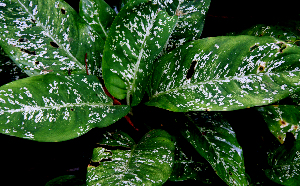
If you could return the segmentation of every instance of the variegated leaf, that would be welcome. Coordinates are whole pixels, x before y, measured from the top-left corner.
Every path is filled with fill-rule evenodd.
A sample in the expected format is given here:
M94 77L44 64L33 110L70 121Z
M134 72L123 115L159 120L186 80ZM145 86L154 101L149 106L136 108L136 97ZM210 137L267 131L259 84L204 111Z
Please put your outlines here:
M283 144L285 140L287 132L291 132L294 136L296 140L299 140L298 136L300 128L300 108L299 106L289 105L269 105L271 106L258 107L256 108L262 115L269 128L270 132L278 139L281 144Z
M177 48L187 42L194 40L200 39L204 25L205 17L210 5L211 0L196 0L198 1L190 0L176 0L168 1L164 0L162 1L156 0L162 10L166 10L168 14L172 16L177 14L178 18L175 28L170 37L166 46L166 50L169 51L173 48Z
M286 149L284 145L281 146L276 149L268 154L268 160L270 167L268 167L265 171L266 176L271 180L281 185L293 186L297 186L299 185L300 177L300 145L299 143L295 143L295 145L290 149Z
M105 186L118 185L163 185L171 175L174 158L174 142L171 141L171 136L166 131L160 130L152 130L143 137L138 144L135 144L134 140L124 132L110 133L106 134L104 140L100 144L106 146L95 148L93 152L92 162L100 164L98 165L93 164L87 168L87 185L101 185ZM116 150L110 150L111 146Z
M286 97L291 93L299 90L300 76L300 48L275 39L270 37L238 36L221 36L223 37L207 38L191 42L184 45L161 57L154 68L155 70L153 74L150 97L150 101L145 104L179 112L209 110L232 110L261 105L266 105L282 99Z
M9 135L39 141L62 141L74 138L86 133L94 127L105 127L113 123L120 118L126 115L130 110L129 106L113 106L113 101L105 94L99 81L95 76L78 75L66 76L47 74L27 78L12 82L0 87L0 132Z
M207 112L203 112L199 113L190 113L186 114L190 122L185 123L186 127L182 131L182 133L186 139L190 142L200 155L204 157L211 165L216 172L219 177L229 185L247 185L247 179L245 173L244 161L242 148L240 146L236 138L235 133L230 125L223 117L221 113Z
M10 60L10 59L4 52L0 46L0 77L4 77L6 78L1 78L0 85L1 86L12 81L14 81L22 78L29 77L24 73L23 73L19 67L14 63Z
M116 12L103 0L81 0L79 6L79 15L97 32L103 40L106 40L109 30L110 27L116 15Z
M158 10L158 5L153 5L152 2L148 2L144 0L139 1L131 1L126 4L118 14L111 27L105 46L103 58L103 77L107 88L112 95L119 99L123 99L126 98L128 104L137 105L143 97L153 66L153 61L157 55L161 52L175 25L178 16L169 17L166 12ZM131 104L130 97L132 95L132 102Z
M49 73L50 72L68 74L72 69L72 73L86 74L85 59L85 54L87 53L88 66L90 73L96 75L100 74L101 51L103 51L104 41L97 34L68 4L61 0L29 0L11 0L13 1L0 0L0 45L13 61L30 76Z

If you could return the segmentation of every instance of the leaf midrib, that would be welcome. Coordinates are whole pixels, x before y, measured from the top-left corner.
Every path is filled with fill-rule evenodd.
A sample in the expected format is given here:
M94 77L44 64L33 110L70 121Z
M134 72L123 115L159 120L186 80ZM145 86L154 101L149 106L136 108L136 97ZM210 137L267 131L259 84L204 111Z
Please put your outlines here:
M156 97L159 97L160 95L167 94L174 91L178 90L187 89L192 87L196 87L200 85L207 84L212 83L210 84L215 84L215 82L221 82L221 83L225 82L229 82L236 79L240 79L246 77L257 76L261 77L266 75L270 77L271 76L278 74L290 72L300 72L300 71L294 70L290 71L284 71L275 73L271 72L262 73L256 74L251 74L240 76L232 76L216 79L212 79L207 81L203 81L194 83L190 83L185 85L173 88L166 91L159 92L151 96L151 100L152 99Z
M150 25L146 28L150 28L146 30L146 33L144 37L142 46L138 56L138 59L135 65L133 76L133 80L132 84L131 89L129 88L127 92L127 104L130 104L130 97L131 91L132 93L135 86L135 84L137 77L137 73L139 70L139 68L142 56L143 56L144 49L146 44L146 41L148 37L151 33L152 27L153 29L154 21L155 21L158 14L158 12L157 11L155 15L152 19Z
M42 110L49 110L54 109L59 110L63 108L69 108L85 106L97 107L113 106L112 104L94 103L88 103L74 104L70 103L70 104L57 105L51 106L43 106L45 107L37 106L23 106L22 108L18 109L3 110L1 111L10 113L21 112L34 112Z

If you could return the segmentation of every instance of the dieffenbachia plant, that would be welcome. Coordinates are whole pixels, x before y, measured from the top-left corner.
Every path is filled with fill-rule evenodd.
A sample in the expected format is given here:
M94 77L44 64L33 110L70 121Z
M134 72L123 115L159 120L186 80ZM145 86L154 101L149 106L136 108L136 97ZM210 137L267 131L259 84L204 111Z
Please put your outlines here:
M210 4L210 0L132 0L122 1L122 8L117 13L103 0L80 0L79 14L63 0L0 0L0 44L1 48L0 67L5 66L9 59L21 69L22 78L13 78L11 82L2 84L0 88L0 133L41 142L53 142L69 140L82 135L94 128L103 128L103 134L99 147L95 148L91 162L87 168L86 185L163 185L167 180L174 181L193 179L200 180L206 162L210 164L215 173L228 185L247 185L251 182L245 171L243 151L239 144L234 130L221 111L230 111L254 107L261 113L273 134L284 144L286 132L292 133L297 143L300 119L297 115L299 107L291 105L271 105L289 96L298 104L297 98L300 87L300 49L297 45L297 36L280 38L265 31L261 25L242 35L200 38L203 29L205 16ZM150 126L141 139L134 139L123 131L106 131L106 127L114 123L124 116L132 124L127 114L132 114L142 104L185 114L174 113L174 124L179 131L175 132L160 129ZM281 147L269 153L269 168L265 170L267 175L272 181L286 185L297 185L300 171L299 160L300 151L297 144L288 149ZM191 157L186 156L182 143L190 145L199 156L207 160L203 162L194 162ZM135 127L142 128L144 124L134 123ZM265 34L261 37L256 36L259 31ZM116 104L118 98L124 105ZM206 111L217 111L210 114Z

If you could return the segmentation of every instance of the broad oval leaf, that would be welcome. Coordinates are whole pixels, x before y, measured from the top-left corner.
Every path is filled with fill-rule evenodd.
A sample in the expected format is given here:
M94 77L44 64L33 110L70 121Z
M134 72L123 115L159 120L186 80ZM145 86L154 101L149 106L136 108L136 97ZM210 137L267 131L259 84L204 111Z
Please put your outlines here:
M74 138L86 133L94 127L105 127L113 123L120 118L126 115L130 110L129 106L113 106L113 101L105 94L99 81L95 76L78 75L66 76L59 76L51 74L28 77L27 78L12 82L0 87L0 132L6 134L38 141L62 141Z
M134 140L125 133L121 132L107 134L105 137L106 139L99 143L106 145L103 147L94 148L92 161L100 163L98 165L92 165L87 168L87 184L90 185L145 185L163 185L163 183L167 181L172 171L172 167L174 159L174 142L171 141L171 136L163 130L152 130L143 137L138 144L135 144ZM115 150L110 150L110 146L114 147Z
M269 153L268 161L271 168L266 169L265 172L266 176L273 181L282 185L297 186L299 185L300 177L300 144L295 142L295 146L291 149L290 150L286 149L283 145L279 147L275 150Z
M293 134L296 140L299 140L298 135L299 135L300 125L300 108L299 106L289 105L269 105L271 106L258 107L257 109L262 115L269 128L270 131L279 141L282 145L284 142L286 137L286 133L289 132Z
M103 0L81 0L79 6L79 14L96 32L100 35L103 40L106 40L109 29L116 15L116 12Z
M104 42L90 26L78 15L76 11L65 2L61 0L33 0L29 1L25 0L11 0L13 1L0 0L0 45L13 61L30 76L34 75L45 74L50 72L67 74L70 69L73 73L86 74L85 55L87 53L88 66L90 73L96 75L100 74L100 63L101 61L100 54L103 50Z
M236 138L235 133L230 125L223 117L221 113L207 112L203 112L201 113L190 113L186 114L190 122L185 123L185 127L181 132L186 139L190 142L200 155L204 157L211 165L216 172L219 177L229 185L247 185L247 180L245 172L243 153L242 149L238 143Z
M103 68L103 77L106 87L113 96L119 99L127 98L127 104L137 105L143 97L150 75L152 72L153 62L156 56L161 52L175 25L178 16L170 17L166 12L158 10L158 5L154 5L150 2L139 0L141 1L131 1L127 3L117 15L112 25L107 39L105 45L102 68ZM130 96L132 96L132 103L130 103Z
M191 42L184 45L161 57L155 66L151 86L150 101L145 104L178 112L212 110L232 110L261 105L266 105L286 97L291 93L295 92L299 89L300 75L299 69L300 63L300 48L275 39L270 37L238 36L221 36L223 37L207 38Z

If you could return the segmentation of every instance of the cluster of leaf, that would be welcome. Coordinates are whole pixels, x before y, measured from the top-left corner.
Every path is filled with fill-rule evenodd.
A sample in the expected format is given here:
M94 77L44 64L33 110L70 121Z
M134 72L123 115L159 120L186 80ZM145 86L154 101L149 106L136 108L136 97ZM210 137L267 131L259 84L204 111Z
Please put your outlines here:
M297 143L299 127L299 105L300 61L299 33L282 31L280 27L273 28L265 25L259 25L235 36L223 36L200 39L204 24L204 20L210 4L210 0L195 1L191 0L122 0L122 6L118 13L102 0L80 0L79 14L65 2L61 0L31 0L0 0L0 45L2 49L0 59L1 69L11 64L7 56L21 69L13 78L0 87L0 133L41 142L54 142L72 139L84 134L94 128L103 128L98 147L94 149L90 164L87 168L86 185L163 185L166 181L199 180L205 183L213 183L217 174L227 185L248 185L253 183L245 171L243 151L237 140L236 134L223 111L231 111L254 107L264 118L274 136L283 144L288 135L292 135L292 145L282 145L273 149L268 152L268 167L264 170L267 177L274 182L285 185L297 185L300 169L300 147ZM142 138L129 135L122 130L106 131L107 127L129 113L135 117L141 105L153 106L176 113L158 128L156 124L134 123L137 128L146 128ZM120 99L126 105L115 105L113 99L106 94L104 86L114 98ZM294 104L284 105L277 102L285 98L292 99ZM73 178L68 176L61 179L68 180ZM54 185L60 178L49 183ZM20 73L24 79L18 79Z

